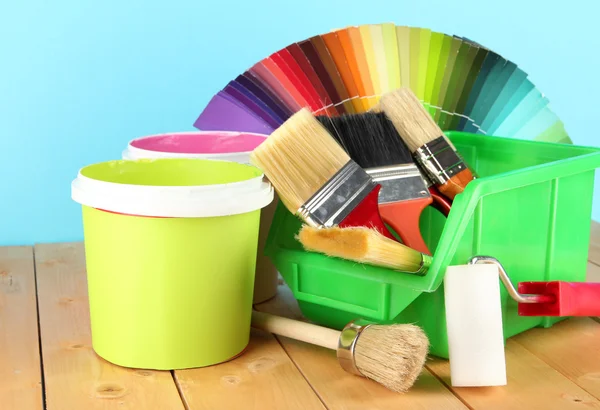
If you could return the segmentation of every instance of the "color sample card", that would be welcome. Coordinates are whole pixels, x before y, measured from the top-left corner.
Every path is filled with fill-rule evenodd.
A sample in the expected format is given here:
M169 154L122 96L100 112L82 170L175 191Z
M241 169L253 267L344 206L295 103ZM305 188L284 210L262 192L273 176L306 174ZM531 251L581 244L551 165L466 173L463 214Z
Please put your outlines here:
M381 28L385 51L384 50L387 67L388 82L389 90L393 91L401 87L400 64L397 41L396 28L394 24L390 23L383 23Z
M362 96L365 97L365 103L368 109L374 106L377 102L376 94L373 83L373 77L377 77L377 73L371 73L367 59L367 52L364 47L360 29L356 27L350 27L347 29L350 38L354 54L359 70L359 74L365 89L365 94Z
M420 32L419 47L419 51L417 56L418 60L418 76L417 87L414 91L418 98L423 101L425 97L425 92L427 77L429 61L428 62L429 55L431 36L431 29L421 29Z
M443 81L446 73L446 68L448 65L448 61L452 45L452 36L444 36L438 62L435 79L433 85L430 104L434 110L431 117L436 118L441 108L441 103L439 99Z
M318 115L335 116L376 110L379 97L402 87L410 88L428 111L436 123L444 130L455 130L487 135L566 143L572 143L563 123L549 106L549 102L517 64L471 39L418 27L399 26L389 22L345 27L295 42L255 63L248 69L230 81L211 99L195 121L194 126L200 129L217 129L268 133L275 129L301 108L306 108Z
M409 81L408 85L418 97L419 77L419 63L420 59L419 56L421 49L420 45L421 37L421 29L419 28L412 27L408 30L409 32L409 62L408 66L409 70Z
M435 80L437 73L437 69L445 36L443 33L431 33L429 45L428 61L426 75L424 97L424 102L427 107L431 106L433 95L433 91ZM432 113L431 109L429 113Z
M400 63L400 70L401 82L402 86L410 87L411 82L410 81L410 27L402 26L397 26L396 30L398 51Z
M381 25L371 24L369 27L373 49L374 59L379 81L379 96L392 90L389 84L388 66L386 56L386 49L384 41L382 28Z
M380 73L378 69L377 64L370 26L366 25L364 26L360 26L359 30L362 42L362 46L364 51L364 56L370 75L373 88L373 95L377 96L381 96L381 84Z
M360 100L358 87L353 76L353 72L339 37L334 31L321 36L334 63L338 71L341 80L353 107L353 112L363 112L364 108Z

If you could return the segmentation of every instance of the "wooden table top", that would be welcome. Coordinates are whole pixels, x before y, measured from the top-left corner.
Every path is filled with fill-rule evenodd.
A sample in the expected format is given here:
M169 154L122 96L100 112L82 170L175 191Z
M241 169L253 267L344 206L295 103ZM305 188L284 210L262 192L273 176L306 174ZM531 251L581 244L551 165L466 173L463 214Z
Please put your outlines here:
M533 329L508 340L506 348L508 386L488 388L451 388L448 361L431 357L413 388L406 394L394 393L367 379L350 375L341 370L333 351L262 332L253 330L249 347L241 357L222 365L183 371L153 371L129 369L110 364L97 356L91 346L83 243L41 244L34 247L0 247L0 410L143 409L221 409L225 410L244 409L404 409L468 409L600 409L600 322L595 318L575 318L566 320L548 329ZM295 318L302 318L289 288L281 282L276 298L255 307L259 310ZM588 281L600 282L600 224L593 223L588 267Z

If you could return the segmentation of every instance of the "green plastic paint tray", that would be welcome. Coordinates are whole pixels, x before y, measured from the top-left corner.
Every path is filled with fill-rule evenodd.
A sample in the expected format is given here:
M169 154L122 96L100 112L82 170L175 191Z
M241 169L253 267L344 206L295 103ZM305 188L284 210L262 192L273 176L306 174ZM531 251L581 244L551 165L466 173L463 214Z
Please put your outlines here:
M443 279L446 268L450 265L466 264L472 256L485 255L496 257L504 265L514 285L522 281L585 281L589 241L595 170L600 166L600 149L563 144L485 136L449 131L447 135L478 176L455 200L447 219L431 206L426 209L420 220L422 234L433 255L432 267L423 277L382 268L358 264L354 262L305 251L295 237L302 223L280 203L274 217L265 252L272 260L293 292L304 315L313 322L339 329L357 317L380 322L414 323L422 327L430 338L431 354L448 359L448 348L444 304ZM501 285L504 333L505 339L535 327L549 327L561 319L548 317L519 317L516 305Z

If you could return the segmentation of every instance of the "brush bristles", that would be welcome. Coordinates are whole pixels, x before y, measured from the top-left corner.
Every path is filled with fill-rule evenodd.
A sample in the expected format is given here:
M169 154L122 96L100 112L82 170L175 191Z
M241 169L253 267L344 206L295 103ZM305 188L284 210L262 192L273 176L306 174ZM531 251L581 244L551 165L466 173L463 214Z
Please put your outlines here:
M375 105L370 108L367 112L378 113L382 113L383 111L381 107L381 105L379 101L375 104Z
M278 128L258 147L251 154L250 159L253 164L262 170L273 185L282 201L293 214L338 171L351 159L327 131L305 107L292 116Z
M415 152L418 148L431 141L441 136L445 137L442 131L415 95L409 88L404 87L389 93L382 96L379 103L381 109L391 121L408 146L411 152Z
M372 325L366 328L360 335L356 343L355 353L354 357L356 366L364 376L373 380L396 392L406 392L411 388L423 369L429 350L429 341L426 335L420 327L408 324L395 324L393 325Z
M400 243L386 237L375 230L364 227L346 227L316 228L304 225L296 236L306 250L322 253L331 256L366 264L388 268L405 272L416 272L421 268L423 257L421 253Z
M397 132L390 120L382 113L370 113L346 114L337 117L317 116L319 121L340 144L349 155L360 167L365 168L413 163L411 152Z

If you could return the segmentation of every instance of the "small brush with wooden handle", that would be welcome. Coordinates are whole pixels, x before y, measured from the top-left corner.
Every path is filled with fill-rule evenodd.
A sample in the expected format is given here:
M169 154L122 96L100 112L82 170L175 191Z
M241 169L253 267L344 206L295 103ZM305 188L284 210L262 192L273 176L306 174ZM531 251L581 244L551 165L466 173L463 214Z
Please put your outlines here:
M392 122L400 135L404 140L413 154L416 161L426 173L442 194L452 199L463 191L469 182L475 178L472 172L442 131L412 91L407 86L383 95L379 102L379 108Z
M411 388L422 371L429 349L429 340L421 328L411 324L378 325L359 320L347 324L341 332L312 324L272 315L254 310L252 314L252 327L262 330L336 351L338 360L342 368L347 372L373 380L395 392L406 392Z

